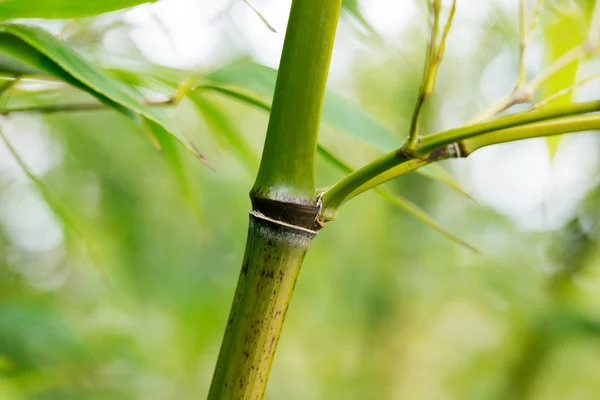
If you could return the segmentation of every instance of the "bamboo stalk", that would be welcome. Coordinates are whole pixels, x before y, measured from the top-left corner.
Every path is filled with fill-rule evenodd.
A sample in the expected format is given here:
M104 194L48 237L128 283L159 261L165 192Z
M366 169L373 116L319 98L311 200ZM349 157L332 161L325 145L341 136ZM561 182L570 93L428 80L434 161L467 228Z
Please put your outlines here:
M274 95L271 113L261 163L255 184L252 190L252 196L314 205L315 197L315 155L323 101L335 35L341 7L341 0L293 0Z
M270 369L281 332L284 318L303 259L316 232L318 214L320 210L316 197L315 178L315 161L322 106L335 34L341 8L341 0L293 0L275 90L271 113L260 166L255 183L250 193L253 209L251 213L245 257L209 394L209 400L225 399L261 399L264 394Z
M264 393L270 369L294 287L303 259L316 232L276 221L257 213L251 213L246 250L234 299L208 398L209 400L224 399L261 399Z

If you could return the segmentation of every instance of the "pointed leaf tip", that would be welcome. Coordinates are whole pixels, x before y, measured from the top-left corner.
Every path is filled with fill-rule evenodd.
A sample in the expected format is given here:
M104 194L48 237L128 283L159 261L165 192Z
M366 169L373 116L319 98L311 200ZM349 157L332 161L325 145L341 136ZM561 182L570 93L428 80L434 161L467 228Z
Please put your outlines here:
M110 78L63 42L48 32L40 28L26 25L2 23L0 27L0 51L10 55L26 65L38 69L90 94L105 105L122 113L137 122L140 117L159 125L170 135L175 138L198 156L203 163L212 168L209 162L195 147L188 137L175 128L167 116L162 113L160 109L150 107L144 104L138 96L130 87Z
M436 221L417 205L409 200L386 189L381 187L379 187L374 190L391 203L432 228L447 238L477 254L482 254L479 250L465 241L441 226Z
M246 5L250 7L253 12L260 18L263 23L271 32L276 33L277 33L276 29L272 26L264 16L248 1L250 0L243 0Z

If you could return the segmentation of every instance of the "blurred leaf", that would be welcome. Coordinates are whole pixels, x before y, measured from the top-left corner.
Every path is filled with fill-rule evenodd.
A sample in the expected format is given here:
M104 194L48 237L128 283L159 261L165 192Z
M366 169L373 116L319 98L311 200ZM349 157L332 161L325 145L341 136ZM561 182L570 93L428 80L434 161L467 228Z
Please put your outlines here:
M364 17L361 12L359 7L358 0L342 0L342 8L350 15L367 31L372 34L376 34L376 32L373 28Z
M19 18L36 18L59 19L77 18L91 16L108 12L132 7L137 5L157 1L155 0L0 0L0 20Z
M173 128L168 120L159 109L147 107L130 88L112 80L61 41L42 29L35 27L12 24L1 24L0 29L0 51L29 66L37 69L44 73L54 76L90 94L104 104L125 114L141 124L143 119L152 121L159 125L176 138L203 161L208 164L206 160L197 150L188 138Z
M473 199L471 195L459 184L457 183L449 172L439 164L428 164L418 169L416 172L428 178L445 184L458 193L467 197Z
M417 205L400 195L396 194L381 186L374 188L374 191L392 204L443 235L449 239L467 248L472 251L479 253L479 251L466 242L442 227L436 222L423 210ZM320 155L332 164L344 172L349 173L353 171L353 168L346 164L332 153L326 150L322 147L318 148Z
M262 14L262 13L257 10L248 0L243 0L246 5L258 16L267 28L271 31L275 33L278 33L275 29Z
M258 170L259 161L256 156L235 125L233 120L230 119L216 103L207 99L196 91L188 96L195 105L198 110L211 130L220 134L218 137L225 139L230 147L231 146L245 164L250 172L254 173Z
M582 11L573 3L569 3L557 10L560 14L551 16L545 20L544 27L545 42L548 47L547 51L548 57L547 63L550 64L559 58L564 54L585 41L587 34L587 25ZM541 89L544 98L551 96L560 91L574 84L576 77L579 64L579 60L574 60L554 74ZM553 159L562 137L563 136L551 136L546 138L551 161ZM572 91L556 99L553 103L558 106L572 102Z
M328 90L324 100L322 118L323 122L339 131L344 133L383 152L387 152L400 147L403 143L400 139L361 108L342 97ZM248 62L238 62L211 73L206 77L210 82L228 86L233 85L251 93L255 93L270 103L274 91L277 71L265 66ZM419 169L415 172L448 185L462 194L467 194L441 166L430 166L423 170ZM233 94L232 98L241 92L223 93L226 95ZM243 101L248 100L243 98L237 98ZM250 99L255 98L251 94Z
M172 135L159 124L147 118L144 123L149 134L154 137L157 146L165 157L178 182L182 195L188 200L199 222L204 223L204 216L197 197L192 187L184 164L178 149Z
M398 147L402 144L401 140L379 123L371 116L359 107L335 93L328 91L325 96L322 117L323 121L332 127L351 136L356 139L383 151L390 151ZM240 62L232 64L210 74L206 77L212 82L228 85L233 85L258 94L270 100L273 96L277 74L276 70L262 65L246 62Z
M578 334L595 337L600 337L600 321L590 318L579 311L570 307L561 306L550 313L541 320L543 326L551 333L558 337L567 336Z
M15 299L0 305L0 353L11 361L13 368L22 371L46 367L57 363L64 362L64 358L77 359L83 355L81 345L65 324L60 315L53 309L46 305L27 303Z
M444 228L440 225L416 204L396 194L394 194L382 188L376 188L375 190L393 204L401 208L408 213L419 220L451 240L476 253L480 253L477 249Z
M30 180L34 185L46 203L65 228L71 229L80 236L84 243L90 257L104 278L106 278L105 271L102 265L94 244L95 243L88 231L73 217L68 207L53 195L41 179L32 173L25 162L7 138L0 127L0 138L23 172Z

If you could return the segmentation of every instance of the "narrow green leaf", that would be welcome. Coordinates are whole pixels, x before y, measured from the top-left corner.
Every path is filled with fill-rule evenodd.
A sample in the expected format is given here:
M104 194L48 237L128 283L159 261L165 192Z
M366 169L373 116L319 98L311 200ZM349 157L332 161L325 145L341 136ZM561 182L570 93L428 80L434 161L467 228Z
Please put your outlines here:
M246 5L258 16L266 27L271 31L275 33L278 33L275 29L262 14L262 13L257 10L249 1L250 0L243 0Z
M153 122L161 126L183 144L203 161L208 164L207 160L202 156L188 138L172 126L168 118L158 109L145 106L141 100L130 88L112 80L60 40L40 28L14 24L0 24L0 53L4 53L29 66L56 77L90 94L106 105L119 111L136 120L145 119Z
M204 215L198 199L193 189L181 155L176 145L174 138L165 130L163 126L147 118L144 122L144 127L147 131L149 135L153 136L158 147L165 157L177 181L183 197L187 200L200 223L205 221Z
M457 183L449 172L439 164L430 164L424 166L415 171L432 180L440 182L446 185L458 193L471 199L474 200L472 196L459 184Z
M232 147L246 165L249 171L254 173L258 170L259 160L233 122L214 101L212 102L200 93L196 92L188 95L188 97L195 105L197 109L202 116L209 127L212 131L219 134L217 137L224 139L230 147Z
M552 18L544 21L544 33L548 56L547 63L550 64L559 58L565 53L582 43L586 39L587 33L585 18L581 10L571 2L560 9L559 15L552 15ZM579 64L579 60L574 60L554 74L541 89L542 97L545 98L553 95L561 90L573 85L575 81ZM563 136L551 136L546 138L551 161L553 159ZM572 102L572 92L555 99L552 103L558 106Z
M389 202L433 229L440 233L449 239L465 247L474 252L479 253L477 249L444 228L434 221L427 213L414 203L400 195L396 194L381 186L374 188L375 193L376 192ZM353 168L348 165L332 153L322 147L318 147L319 154L326 160L339 169L347 173L352 172Z
M101 274L106 278L106 272L103 267L90 234L82 225L78 223L76 218L72 214L68 207L52 194L43 181L33 174L25 162L5 135L1 128L0 131L0 138L23 172L35 186L41 196L57 218L65 228L70 229L81 237L90 257L95 264Z
M58 19L81 18L132 7L137 5L157 1L155 0L0 0L0 20L20 18L35 18Z
M410 201L381 187L374 190L384 197L384 198L419 220L420 221L432 228L449 239L476 253L480 253L477 249L447 230L441 226L417 205Z

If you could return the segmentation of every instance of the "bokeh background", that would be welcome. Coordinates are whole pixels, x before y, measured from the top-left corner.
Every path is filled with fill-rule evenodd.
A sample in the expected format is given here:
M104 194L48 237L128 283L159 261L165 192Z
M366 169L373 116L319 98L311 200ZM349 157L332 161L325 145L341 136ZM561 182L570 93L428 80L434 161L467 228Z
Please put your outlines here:
M388 184L389 188L419 204L442 225L480 250L478 255L453 242L371 192L354 199L315 240L298 281L268 385L266 399L600 399L600 171L598 134L590 131L555 140L535 139L481 150L468 159L443 163L473 199L414 173ZM184 152L188 189L132 122L112 110L49 114L13 113L1 119L3 132L46 189L45 193L24 173L6 147L0 144L0 399L202 399L207 392L242 260L250 202L247 195L253 181L269 116L264 113L215 94L205 94L202 101L185 101L170 113L214 165L214 172ZM201 76L243 59L277 67L283 41L290 0L254 0L253 4L278 32L273 34L243 1L163 0L130 10L74 21L33 21L57 34L116 79L134 81L148 98L161 99L174 91L161 77ZM365 110L402 139L406 133L420 80L427 32L425 1L346 1L333 57L329 88ZM432 132L459 125L512 90L518 74L518 1L460 0L434 96L426 107L424 131ZM528 76L533 77L563 47L586 36L593 1L547 0L526 55ZM64 86L25 80L0 99L3 105L86 101L88 97ZM322 135L355 168L375 156L368 146L324 125ZM319 157L317 176L322 187L337 181L343 174ZM571 81L598 72L600 63L592 58L574 65ZM600 86L594 82L574 92L575 101L597 98ZM548 85L562 85L569 79L564 73ZM541 97L553 89L548 86L535 95Z

